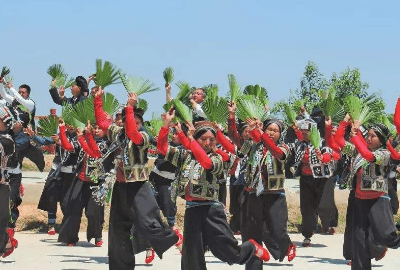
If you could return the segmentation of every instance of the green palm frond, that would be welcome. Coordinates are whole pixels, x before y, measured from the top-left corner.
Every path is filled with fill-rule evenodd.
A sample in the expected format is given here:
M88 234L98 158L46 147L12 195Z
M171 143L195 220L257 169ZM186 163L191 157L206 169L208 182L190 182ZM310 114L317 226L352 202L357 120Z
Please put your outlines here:
M58 78L66 74L64 70L64 69L61 64L52 64L47 70L47 74L49 74L50 75L52 79Z
M4 78L3 83L4 87L7 87L7 83L8 81L13 82L13 77L8 75L7 74Z
M251 95L258 99L263 105L267 105L269 102L267 96L267 92L266 88L262 87L261 88L258 84L256 85L250 85L246 86L243 92L243 94L247 95Z
M42 136L49 137L55 134L57 134L58 126L59 122L59 118L55 116L50 116L48 117L39 119L38 122L38 134Z
M241 120L245 122L247 117L253 118L257 118L263 121L268 118L268 114L265 110L264 107L261 102L255 99L251 100L241 98L237 100L237 117Z
M327 95L320 105L321 110L323 111L325 116L330 116L333 122L335 123L339 123L344 117L346 113L343 107L340 103L338 99L336 97L336 91L334 88L330 88L332 89L327 90Z
M109 61L105 61L103 66L102 59L96 59L96 72L95 81L97 85L102 87L103 89L107 86L112 84L116 84L121 82L119 74L119 69L111 63Z
M79 127L83 129L85 128L86 123L84 123L80 121L75 117L76 113L74 108L70 103L64 102L62 106L62 118L64 119L65 123L73 126L77 128Z
M172 102L176 112L176 117L180 118L183 122L187 122L188 121L192 122L193 120L193 118L192 109L187 106L181 101L178 99L173 99Z
M138 108L142 109L144 113L146 112L148 108L148 104L147 100L143 99L138 99L138 101L137 108Z
M69 79L65 81L64 88L67 89L71 87L75 82L75 79L72 77L69 78Z
M10 73L10 69L8 67L4 66L3 66L0 76L2 78L3 78Z
M295 113L299 113L301 108L302 106L303 108L306 102L306 100L302 99L298 99L294 101L291 106Z
M163 72L163 76L166 83L166 84L170 84L174 79L174 72L172 68L173 67L167 67Z
M380 118L380 121L378 121L382 123L387 127L388 127L390 134L394 137L396 136L397 132L396 128L389 119L390 115L388 115L382 114Z
M118 72L118 73L125 88L128 93L136 93L138 96L142 94L150 92L159 90L159 88L155 86L155 84L150 81L150 80L139 77L130 76L128 77L120 72Z
M229 74L228 76L229 90L229 95L230 101L232 101L236 102L241 95L242 93L240 90L240 86L238 85L235 77L233 74Z
M180 90L176 96L175 99L177 99L181 101L186 104L187 103L192 90L189 84L185 82L181 81L178 81L176 84L177 86Z
M228 110L227 103L228 103L227 99L220 97L218 97L218 86L216 85L211 85L207 87L206 86L207 92L207 96L202 105L202 108L208 120L212 122L216 122L221 124L225 123L228 116Z
M359 120L361 124L361 125L366 123L369 122L374 119L374 117L378 116L378 113L374 108L372 103L369 104L368 102L362 102L358 97L352 96L347 96L344 102L344 105L346 110L354 120Z
M94 100L93 96L91 96L77 103L74 107L73 117L77 119L79 121L86 124L88 120L92 123L96 123L96 119L94 113L94 104L93 102Z
M146 129L153 137L157 137L161 128L163 125L163 121L161 117L157 117L155 113L153 111L152 115L152 119L147 122L146 121L145 127L146 125Z
M320 133L318 129L315 125L313 125L310 130L310 141L313 146L315 149L319 149L321 141L321 138Z
M118 109L120 105L118 101L112 93L108 92L106 94L102 96L103 104L103 110L109 114L109 115L113 115Z
M284 112L288 125L292 126L296 119L296 115L292 108L289 104L285 103L284 104Z

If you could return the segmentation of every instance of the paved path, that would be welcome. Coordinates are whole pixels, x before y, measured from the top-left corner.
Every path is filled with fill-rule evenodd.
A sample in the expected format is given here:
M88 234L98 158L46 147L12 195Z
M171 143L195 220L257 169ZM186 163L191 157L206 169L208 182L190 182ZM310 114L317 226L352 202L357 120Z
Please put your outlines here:
M17 233L17 238L19 241L19 248L9 257L0 261L0 269L5 270L11 269L26 270L40 269L41 270L57 270L61 269L68 270L86 270L108 269L107 246L107 236L105 232L105 245L100 248L86 242L79 242L77 246L73 247L68 247L56 242L58 236L49 236L45 234L29 233ZM313 238L313 246L309 248L305 248L301 247L302 236L299 234L292 234L291 239L298 245L297 256L293 262L289 263L287 261L279 262L272 259L270 263L265 263L264 269L270 269L272 266L279 270L294 269L338 270L343 269L350 269L341 255L342 251L343 235L328 236L322 235L315 235ZM180 260L181 256L174 246L164 254L163 260L156 258L151 266L144 263L145 253L136 255L137 265L136 269L158 269L162 270L171 269L180 269ZM391 270L400 269L400 250L389 250L385 258L378 262L373 261L373 269L386 270ZM218 260L208 251L206 255L207 266L208 270L219 270L228 269L233 270L244 269L244 266L237 265L231 266ZM85 234L80 232L80 238L85 240Z

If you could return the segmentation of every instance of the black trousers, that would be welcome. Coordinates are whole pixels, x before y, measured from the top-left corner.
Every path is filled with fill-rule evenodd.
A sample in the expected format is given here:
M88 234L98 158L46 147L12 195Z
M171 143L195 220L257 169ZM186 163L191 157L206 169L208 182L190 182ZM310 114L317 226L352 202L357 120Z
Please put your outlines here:
M223 205L219 203L211 205L194 206L186 209L184 221L184 239L181 266L181 270L203 270L207 269L204 254L203 241L205 241L213 255L222 261L231 264L244 264L254 255L255 249L251 243L245 242L240 246L233 235L226 218Z
M175 222L175 217L177 209L176 204L172 202L171 195L171 180L160 177L156 175L154 177L153 175L153 180L157 193L156 197L157 203L164 216L167 218L168 224L170 227L174 226Z
M58 239L59 242L70 243L75 243L79 241L78 236L83 209L85 209L85 214L88 220L87 233L87 240L89 241L93 238L102 238L102 232L104 220L104 206L97 205L92 196L92 192L90 188L93 184L89 182L85 182L76 177L70 187L62 203L62 207L65 211Z
M137 231L150 245L161 259L162 254L177 242L178 238L172 230L167 225L163 223L157 203L154 197L149 182L144 182L122 183L116 182L114 186L111 205L109 235L109 247L108 251L109 259L109 269L117 270L134 269L135 265L135 259L132 244L130 238L132 225Z
M399 201L397 191L397 179L395 178L391 178L387 180L389 181L388 186L389 184L388 194L391 200L390 201L392 212L394 215L398 213L399 205Z
M57 203L60 202L62 207L62 203L75 177L75 173L66 173L60 172L57 176L53 175L54 171L53 169L49 172L49 176L46 180L44 188L42 192L40 200L39 199L38 209L53 213L57 213ZM65 209L61 207L63 214Z
M241 194L243 190L244 186L242 185L233 185L236 180L235 176L231 175L230 180L229 192L230 200L230 204L229 211L231 215L230 223L230 227L233 232L241 231L240 224L240 218L241 214L240 207L240 202Z
M10 208L9 207L9 197L10 189L9 185L0 183L0 255L2 255L5 251L5 247L9 239L7 231L6 231L10 217L9 212Z
M326 231L329 230L331 222L335 217L334 187L332 178L328 179L324 178L320 179L315 179L311 176L306 176L302 175L300 178L300 206L302 217L302 233L305 238L311 238L316 227L317 227L318 221L317 217L320 216L322 228Z
M19 216L19 212L18 208L22 201L20 194L20 188L22 176L22 174L9 174L9 181L10 193L9 197L10 201L10 207L11 217L8 224L9 228L15 228L16 222Z
M219 202L220 202L224 205L226 206L227 190L226 181L219 183L219 199L218 197Z
M287 231L288 213L286 200L286 196L284 194L262 194L258 196L252 192L248 197L247 210L247 219L248 223L247 227L248 233L248 237L255 240L260 244L264 242L274 259L282 261L286 256L289 245L292 243ZM246 264L246 269L251 270L262 269L262 261L254 257Z
M372 258L368 243L370 239L374 243L391 248L398 248L400 245L400 237L397 232L393 219L393 215L388 196L385 195L377 199L363 200L356 198L355 197L352 224L353 222L352 235L353 242L352 249L352 270L371 269L371 258Z
M355 197L355 191L351 190L349 194L347 211L346 216L346 223L344 237L343 251L343 255L346 260L352 260L353 256L352 257L353 241L353 221ZM368 247L370 252L371 258L377 258L382 256L386 249L386 247L372 242L371 237L368 237ZM373 235L370 231L368 235Z
M242 242L249 240L248 234L248 230L247 225L248 227L247 216L247 206L249 193L244 189L243 190L241 194L240 203L241 216L240 217L240 225L242 238Z

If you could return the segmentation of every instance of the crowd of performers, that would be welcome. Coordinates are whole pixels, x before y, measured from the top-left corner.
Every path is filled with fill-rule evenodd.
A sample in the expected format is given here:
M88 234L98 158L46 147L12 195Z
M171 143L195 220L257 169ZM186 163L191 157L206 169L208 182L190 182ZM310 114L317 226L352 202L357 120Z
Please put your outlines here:
M271 117L263 122L253 117L241 122L236 117L236 102L228 101L227 130L208 120L200 106L208 95L203 87L195 89L190 98L194 116L192 121L174 122L177 111L172 107L162 116L163 124L156 139L149 134L144 125L143 110L138 107L138 96L134 93L128 94L126 104L112 116L103 110L104 89L95 85L89 92L89 81L79 75L71 87L72 97L67 99L63 86L57 89L53 83L50 94L55 103L61 105L68 103L75 106L92 95L96 122L87 124L84 131L60 120L59 133L47 138L36 134L34 125L35 103L29 98L30 86L23 84L17 92L10 81L3 87L4 78L0 78L0 142L1 170L0 193L0 256L7 257L17 248L18 242L15 238L15 223L18 217L18 206L21 202L21 162L27 151L26 142L34 141L36 145L56 144L55 156L37 208L48 212L48 234L55 235L56 215L59 203L63 214L62 223L58 232L58 241L72 247L77 243L83 209L87 218L87 240L101 248L104 219L104 197L111 198L108 245L109 269L135 269L135 254L146 251L146 263L150 263L156 255L161 259L164 252L175 245L182 254L181 269L189 270L206 269L205 253L208 249L220 260L229 264L244 264L246 269L263 269L263 262L271 259L292 261L296 255L296 248L287 231L288 211L285 193L285 178L299 178L300 188L301 232L304 237L303 247L312 247L311 239L318 226L318 216L321 221L320 233L334 234L338 221L338 212L334 199L334 190L337 183L347 183L350 189L343 249L343 254L353 269L371 269L371 259L382 260L388 248L398 248L400 240L393 218L398 209L396 176L400 153L396 139L390 136L388 127L379 123L366 128L348 114L337 127L317 109L310 114L303 108L289 128L283 121ZM177 197L184 199L186 205L182 235L175 223ZM316 126L322 135L319 149L310 142L310 130ZM154 164L149 163L148 150L153 144L159 152ZM400 132L400 101L393 116L396 127ZM226 196L230 196L229 223L225 206ZM172 99L170 85L166 84L167 101ZM240 234L243 242L239 244L235 236ZM226 185L229 180L229 195Z

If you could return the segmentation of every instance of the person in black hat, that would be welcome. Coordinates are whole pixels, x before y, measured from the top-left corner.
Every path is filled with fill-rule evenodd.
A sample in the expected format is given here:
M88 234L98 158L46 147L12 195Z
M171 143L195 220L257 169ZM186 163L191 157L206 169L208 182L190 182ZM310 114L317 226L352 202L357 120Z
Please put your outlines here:
M86 98L89 92L87 81L83 76L80 76L76 77L75 82L71 87L71 89L72 97L70 98L65 97L65 89L62 85L57 92L57 88L55 87L56 79L53 79L51 83L52 87L49 91L52 98L55 103L62 106L63 103L66 102L72 104L73 106Z

